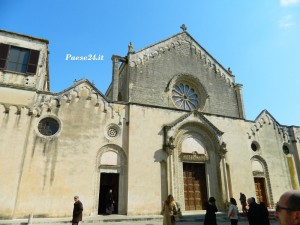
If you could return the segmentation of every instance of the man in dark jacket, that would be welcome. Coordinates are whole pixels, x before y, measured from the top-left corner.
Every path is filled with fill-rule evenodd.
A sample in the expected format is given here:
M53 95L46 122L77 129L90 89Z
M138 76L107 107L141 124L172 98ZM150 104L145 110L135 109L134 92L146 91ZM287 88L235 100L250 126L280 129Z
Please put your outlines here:
M73 225L78 225L79 222L82 221L82 217L83 205L79 199L79 196L74 196L74 202L75 200L73 211L72 224Z
M248 198L247 201L249 206L248 213L248 217L249 225L264 225L264 218L263 213L261 209L260 205L259 205L255 202L255 198L251 197L253 198Z

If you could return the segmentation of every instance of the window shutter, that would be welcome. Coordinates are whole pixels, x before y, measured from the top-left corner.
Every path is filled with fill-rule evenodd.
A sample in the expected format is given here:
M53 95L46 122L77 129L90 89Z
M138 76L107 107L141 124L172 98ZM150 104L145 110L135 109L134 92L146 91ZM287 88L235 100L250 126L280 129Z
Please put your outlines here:
M28 64L27 71L26 73L31 74L35 74L37 69L38 62L39 56L39 51L33 50L30 51L30 56Z
M9 49L9 45L4 44L0 43L0 69L4 69L5 67L6 62L8 54Z

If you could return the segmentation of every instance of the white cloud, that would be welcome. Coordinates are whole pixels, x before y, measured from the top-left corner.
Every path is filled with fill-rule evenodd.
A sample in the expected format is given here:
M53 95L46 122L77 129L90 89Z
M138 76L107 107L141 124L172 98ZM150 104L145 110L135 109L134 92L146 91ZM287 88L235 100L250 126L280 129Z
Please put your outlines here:
M285 6L296 5L300 3L300 0L280 0L280 2L281 6Z
M292 15L288 15L282 18L281 19L279 22L280 27L287 28L293 26L294 24L293 16Z

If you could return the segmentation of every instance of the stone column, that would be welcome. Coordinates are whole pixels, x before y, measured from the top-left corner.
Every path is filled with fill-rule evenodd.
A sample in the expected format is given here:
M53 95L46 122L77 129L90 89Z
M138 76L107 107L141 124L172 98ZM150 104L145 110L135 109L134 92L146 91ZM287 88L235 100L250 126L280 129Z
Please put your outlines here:
M167 167L168 171L168 194L170 194L174 195L174 178L173 169L174 165L173 164L174 150L175 146L173 144L174 138L172 137L170 137L166 146L167 153L168 157L168 163Z
M221 159L222 165L222 166L224 177L225 190L226 194L226 199L228 202L230 198L229 187L228 182L228 178L226 164L225 156Z
M111 59L112 59L113 65L112 83L112 99L113 101L117 101L118 96L119 82L119 57L114 55L113 55Z
M243 101L242 90L242 86L244 86L240 84L236 84L234 88L235 88L235 89L237 100L239 115L240 118L244 119L245 117L245 113Z
M229 189L228 178L227 172L226 163L225 155L227 151L226 149L226 145L223 141L222 144L220 146L219 153L218 151L219 156L221 159L222 169L222 173L223 177L222 178L222 182L224 186L226 198L226 201L229 201L230 197Z
M293 157L296 162L300 160L300 152L299 147L300 145L298 144L299 142L299 138L296 133L295 127L292 127L288 129L292 135L291 139L292 153ZM298 163L294 163L295 168L296 172L297 179L298 187L299 189L300 181L300 164ZM297 140L298 138L298 142Z

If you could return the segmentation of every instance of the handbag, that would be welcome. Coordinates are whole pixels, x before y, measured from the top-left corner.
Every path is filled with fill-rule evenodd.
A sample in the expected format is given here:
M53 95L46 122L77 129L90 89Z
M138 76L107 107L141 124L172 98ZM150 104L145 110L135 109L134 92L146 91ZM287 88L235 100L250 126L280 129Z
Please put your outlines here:
M176 222L179 221L179 215L177 213L175 216L174 214L174 218Z

